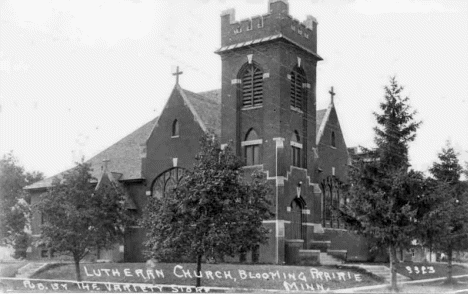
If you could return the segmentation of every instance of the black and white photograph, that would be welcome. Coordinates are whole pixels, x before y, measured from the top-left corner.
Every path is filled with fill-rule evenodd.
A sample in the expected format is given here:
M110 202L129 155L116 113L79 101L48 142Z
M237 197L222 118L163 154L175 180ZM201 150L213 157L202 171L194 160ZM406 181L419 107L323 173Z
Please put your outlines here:
M468 293L468 0L25 0L0 0L0 293L286 293Z

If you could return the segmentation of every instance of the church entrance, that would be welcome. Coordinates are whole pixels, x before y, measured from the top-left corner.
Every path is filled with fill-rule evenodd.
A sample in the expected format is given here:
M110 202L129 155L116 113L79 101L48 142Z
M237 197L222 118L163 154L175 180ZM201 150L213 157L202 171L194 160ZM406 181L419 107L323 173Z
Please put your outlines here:
M291 226L290 239L299 239L304 240L304 247L306 244L306 233L304 225L306 221L304 213L305 207L306 207L304 199L301 197L297 197L291 202L290 206Z

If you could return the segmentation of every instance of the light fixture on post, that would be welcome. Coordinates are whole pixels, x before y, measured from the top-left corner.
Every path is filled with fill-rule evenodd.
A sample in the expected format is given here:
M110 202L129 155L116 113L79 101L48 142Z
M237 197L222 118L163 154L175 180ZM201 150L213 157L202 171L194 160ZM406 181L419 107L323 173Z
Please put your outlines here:
M296 188L297 196L298 199L301 195L301 189L302 181L299 181L299 182Z

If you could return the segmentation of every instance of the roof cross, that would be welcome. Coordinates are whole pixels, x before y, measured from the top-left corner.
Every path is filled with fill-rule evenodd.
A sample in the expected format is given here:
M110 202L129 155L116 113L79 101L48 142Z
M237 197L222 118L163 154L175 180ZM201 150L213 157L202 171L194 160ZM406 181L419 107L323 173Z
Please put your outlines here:
M179 75L183 74L183 72L181 71L179 71L179 66L176 67L176 72L172 74L175 76L176 76L176 85L180 84L179 83Z
M331 103L334 103L334 97L336 94L334 91L334 89L332 85L330 92L329 90L329 92L331 96Z

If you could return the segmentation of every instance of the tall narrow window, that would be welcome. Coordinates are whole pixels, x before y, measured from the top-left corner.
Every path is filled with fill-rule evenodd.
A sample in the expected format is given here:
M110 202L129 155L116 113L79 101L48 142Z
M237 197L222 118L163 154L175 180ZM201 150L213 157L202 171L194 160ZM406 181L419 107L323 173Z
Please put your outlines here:
M290 80L290 89L291 107L296 108L302 110L304 96L303 85L306 81L304 73L301 69L296 67L290 74L291 79Z
M242 146L244 146L244 151L245 163L247 166L256 165L260 164L260 145L262 141L258 136L254 129L250 129L245 138L245 142L242 142Z
M332 147L336 147L336 143L335 132L332 132L331 135L331 145Z
M263 102L263 74L262 70L253 64L249 64L244 70L242 77L242 94L241 92L242 100L242 107L248 107L261 106Z
M294 132L291 139L291 154L292 158L291 159L291 163L292 165L297 167L301 167L301 155L302 145L300 142L299 132L295 131Z
M174 121L172 125L172 137L178 137L179 135L179 123L177 119L175 120Z

